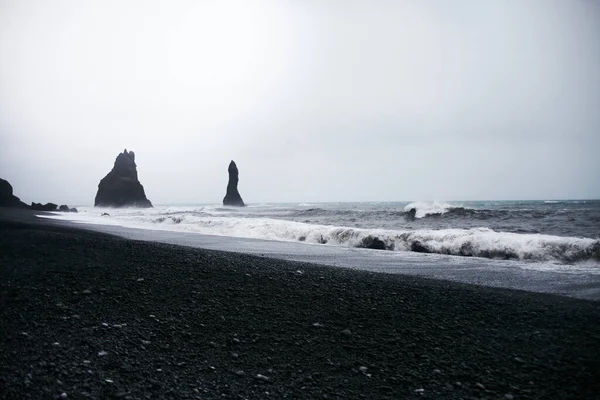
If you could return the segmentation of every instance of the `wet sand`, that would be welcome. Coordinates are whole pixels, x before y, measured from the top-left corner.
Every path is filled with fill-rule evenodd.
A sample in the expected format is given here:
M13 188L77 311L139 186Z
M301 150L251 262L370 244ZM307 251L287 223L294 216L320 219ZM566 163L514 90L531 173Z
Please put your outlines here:
M0 393L8 399L60 397L63 393L69 398L140 398L257 399L272 398L387 399L410 398L457 399L461 398L518 399L597 399L600 395L600 303L552 295L493 288L401 275L382 274L272 259L264 257L129 240L49 223L37 223L25 214L20 217L0 218Z

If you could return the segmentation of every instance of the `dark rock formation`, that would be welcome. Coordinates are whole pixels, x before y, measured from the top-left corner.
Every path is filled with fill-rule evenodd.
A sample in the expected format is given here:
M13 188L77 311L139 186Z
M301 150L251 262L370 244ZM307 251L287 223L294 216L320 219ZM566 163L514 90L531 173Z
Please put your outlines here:
M13 192L13 188L9 182L5 180L0 178L0 206L4 206L24 208L28 208L28 205L22 202L18 197L14 196Z
M52 203L48 203L44 204L32 202L31 207L31 209L39 211L58 211L58 207L56 204Z
M13 189L9 182L3 179L0 179L0 206L6 206L24 208L30 208L37 211L58 211L77 212L77 208L70 208L66 205L61 205L59 209L55 203L48 203L44 204L32 202L30 206L19 200L19 198L13 195Z
M97 194L95 198L95 206L106 207L152 207L151 203L146 197L143 187L138 179L136 162L134 151L128 152L125 148L124 152L119 154L116 159L112 170L99 182Z
M237 189L239 178L238 179L239 172L236 165L234 161L232 160L229 165L228 170L229 178L226 195L223 200L223 205L234 206L245 206L245 205Z

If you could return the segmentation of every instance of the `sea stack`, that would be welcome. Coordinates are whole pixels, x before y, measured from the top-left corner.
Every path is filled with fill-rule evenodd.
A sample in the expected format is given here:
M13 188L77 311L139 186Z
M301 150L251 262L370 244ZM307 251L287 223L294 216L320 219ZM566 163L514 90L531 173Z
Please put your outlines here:
M21 208L28 208L28 205L22 202L18 197L14 196L13 191L12 185L7 181L0 178L0 206L16 207Z
M135 207L146 208L153 207L151 203L146 197L143 187L138 179L137 168L135 161L135 155L133 151L128 152L125 148L124 152L119 154L116 159L112 170L99 182L97 194L95 198L95 206L102 207Z
M245 206L245 205L238 191L239 172L236 165L234 161L232 160L229 165L228 169L229 179L227 187L227 191L225 196L223 200L223 205L230 206Z

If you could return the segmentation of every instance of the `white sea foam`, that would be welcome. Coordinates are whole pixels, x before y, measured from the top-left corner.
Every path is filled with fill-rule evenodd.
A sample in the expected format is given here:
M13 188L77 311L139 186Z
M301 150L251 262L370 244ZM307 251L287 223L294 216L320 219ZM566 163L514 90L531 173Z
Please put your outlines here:
M314 224L264 217L249 217L242 208L233 212L218 206L186 208L171 207L140 210L136 209L101 210L95 209L83 209L77 214L57 214L55 218L66 219L87 223L117 225L135 228L192 232L215 235L286 241L296 241L353 247L363 247L402 251L416 251L454 255L507 259L568 262L587 260L600 260L600 240L595 239L534 234L499 232L486 228L456 229L428 229L404 230L365 229ZM445 208L444 204L433 207L427 207L431 211ZM111 216L100 216L105 211ZM236 216L235 212L240 212L244 216Z

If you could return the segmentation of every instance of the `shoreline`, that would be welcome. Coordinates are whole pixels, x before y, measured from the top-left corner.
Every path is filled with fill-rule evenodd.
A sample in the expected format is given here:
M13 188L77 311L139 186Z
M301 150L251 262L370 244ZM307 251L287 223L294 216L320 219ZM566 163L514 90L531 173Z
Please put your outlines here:
M385 398L593 399L600 395L600 359L600 303L558 296L464 284L403 275L384 274L273 259L257 256L131 240L55 224L33 224L0 218L0 305L0 389L7 398L50 398L66 393L69 398L275 398L327 398L332 399Z
M424 277L492 287L505 288L541 293L549 293L590 300L600 301L600 274L589 269L599 267L586 265L560 266L545 263L509 260L500 260L472 257L462 257L437 254L424 254L412 252L395 252L293 242L211 235L187 232L122 227L118 225L100 225L81 223L49 218L37 218L34 213L21 212L14 215L7 209L0 208L0 218L5 218L38 224L50 224L54 226L64 226L87 231L105 233L124 238L158 243L162 243L262 256L278 260L298 261L330 266L385 273Z

